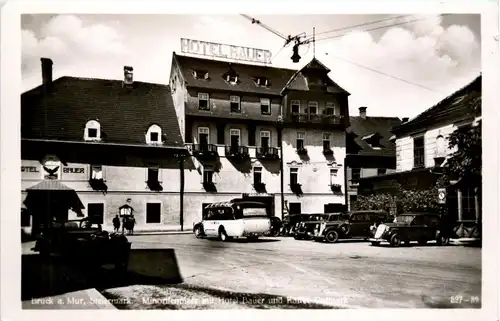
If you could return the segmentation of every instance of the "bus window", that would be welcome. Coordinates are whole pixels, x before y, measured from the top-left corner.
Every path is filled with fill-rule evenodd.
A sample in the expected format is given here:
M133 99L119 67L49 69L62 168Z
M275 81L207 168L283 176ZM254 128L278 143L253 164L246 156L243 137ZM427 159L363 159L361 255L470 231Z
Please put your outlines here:
M242 216L243 218L248 217L267 217L267 212L266 208L243 208L242 211Z

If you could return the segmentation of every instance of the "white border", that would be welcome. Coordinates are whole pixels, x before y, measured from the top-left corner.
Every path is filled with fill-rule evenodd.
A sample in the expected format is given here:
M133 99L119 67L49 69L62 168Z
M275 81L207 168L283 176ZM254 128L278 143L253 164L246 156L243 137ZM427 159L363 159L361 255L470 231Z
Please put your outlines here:
M483 279L482 310L451 310L409 309L405 310L381 309L321 311L317 310L304 310L238 311L237 319L241 321L264 318L297 320L316 318L358 319L383 320L475 320L498 320L498 234L494 227L498 225L498 120L498 80L498 36L498 5L493 0L417 1L362 1L352 0L348 2L318 1L281 1L256 0L224 1L82 1L39 1L11 1L2 7L1 50L1 147L1 199L0 203L2 216L1 227L1 278L2 320L46 319L57 320L80 320L99 317L112 319L117 317L116 313L120 313L120 318L133 320L142 316L148 318L189 320L193 318L216 317L220 320L235 320L234 311L130 311L126 312L104 311L21 311L20 295L20 236L17 228L20 222L19 210L21 185L19 168L20 164L19 114L21 77L20 72L20 13L186 13L215 14L228 13L269 14L362 13L434 13L438 12L455 13L482 13L482 56L484 133L483 137L484 155L483 159L484 199L484 228L482 269Z

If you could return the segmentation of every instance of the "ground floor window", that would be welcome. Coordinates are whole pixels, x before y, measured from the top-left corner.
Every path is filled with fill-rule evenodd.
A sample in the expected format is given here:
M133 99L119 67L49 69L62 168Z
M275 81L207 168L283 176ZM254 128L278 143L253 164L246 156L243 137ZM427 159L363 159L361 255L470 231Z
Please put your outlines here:
M350 195L349 198L349 205L351 210L355 207L357 200L357 195Z
M88 211L88 216L90 220L94 223L101 224L103 224L104 216L104 204L102 203L89 203L87 207Z
M463 220L474 220L476 219L475 198L474 190L471 188L467 188L462 190L462 202Z
M301 214L301 203L289 203L289 214Z
M160 223L161 221L161 203L147 203L146 216L146 223Z

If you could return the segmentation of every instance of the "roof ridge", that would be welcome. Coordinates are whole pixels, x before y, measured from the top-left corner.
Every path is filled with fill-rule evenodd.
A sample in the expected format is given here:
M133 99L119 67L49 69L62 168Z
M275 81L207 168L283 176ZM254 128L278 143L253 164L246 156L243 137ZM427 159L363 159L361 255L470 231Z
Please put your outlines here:
M66 78L71 79L83 80L88 81L104 81L117 82L121 82L124 80L118 79L101 78L91 77L86 77L66 76L61 76L52 82ZM136 83L147 84L161 86L169 87L169 85L167 84L156 83L143 81L135 80L132 82Z
M289 68L279 67L272 65L268 65L254 64L239 62L228 61L215 59L205 58L178 54L174 52L175 56L185 58L194 59L203 61L207 61L219 63L225 63L233 65L238 65L255 68L256 67L273 69L277 69L289 71L297 71L297 69L293 69Z

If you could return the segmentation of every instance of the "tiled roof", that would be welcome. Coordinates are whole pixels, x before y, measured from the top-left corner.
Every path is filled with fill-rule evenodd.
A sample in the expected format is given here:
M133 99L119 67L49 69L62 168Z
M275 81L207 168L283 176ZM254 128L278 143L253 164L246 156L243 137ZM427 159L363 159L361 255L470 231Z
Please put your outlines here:
M364 119L358 116L352 116L349 118L350 122L350 127L345 131L353 137L354 143L360 147L354 148L359 150L358 155L377 156L387 156L396 157L395 143L388 140L392 137L391 129L401 123L401 119L394 117L370 117L368 116ZM373 137L372 135L377 133L381 136L380 141L381 149L373 149L364 139L368 136Z
M292 90L307 91L311 89L309 84L304 73L308 70L312 70L316 71L320 70L324 72L325 79L321 79L327 81L327 92L332 93L344 93L349 95L350 94L336 83L329 77L327 75L331 70L315 58L313 58L310 62L292 76L284 87L282 91L288 90Z
M397 127L393 128L393 133L402 133L411 128L419 127L426 128L429 121L437 121L440 117L447 113L456 112L459 114L469 114L471 111L467 105L468 104L460 104L460 101L468 95L474 92L481 94L482 88L482 76L480 75L471 82L444 99L434 106L426 110L412 119Z
M165 146L182 147L183 143L181 134L169 87L165 85L140 82L135 81L132 88L123 88L122 81L116 80L92 79L68 77L62 77L53 81L50 93L44 95L42 85L22 94L21 99L21 132L22 138L32 138L74 141L84 141L84 131L87 121L94 119L99 121L104 136L102 142L130 144L146 144L145 135L149 127L153 124L157 124L161 127Z
M276 95L280 95L281 91L297 70L278 68L270 66L255 65L238 63L215 60L179 55L173 52L173 60L177 61L187 86L192 87L237 92ZM233 85L227 82L223 77L231 68L238 76L238 85ZM200 70L207 71L209 79L198 79L193 76L194 70ZM266 77L269 81L269 87L258 86L255 82L255 77Z

